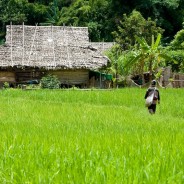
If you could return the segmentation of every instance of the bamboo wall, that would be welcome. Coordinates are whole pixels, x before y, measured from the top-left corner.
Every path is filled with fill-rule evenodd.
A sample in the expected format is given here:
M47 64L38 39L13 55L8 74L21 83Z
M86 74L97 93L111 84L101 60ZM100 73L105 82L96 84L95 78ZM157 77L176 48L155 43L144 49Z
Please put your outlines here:
M15 78L15 73L14 72L4 71L0 71L0 82L2 83L6 82L13 83L16 81Z
M177 73L173 74L173 79L172 84L174 88L183 88L184 86L184 74L175 74Z
M111 84L111 81L108 81L101 78L100 80L100 77L96 78L93 75L90 79L89 76L89 70L43 70L31 68L23 69L25 70L15 68L13 72L7 71L0 71L0 87L2 87L4 83L4 82L8 82L9 84L13 84L14 88L20 84L35 84L32 82L40 82L41 78L49 74L56 75L59 80L62 88L63 87L70 87L74 86L82 88L94 88L92 87L99 88L110 88Z
M14 72L6 71L0 71L0 88L3 88L4 83L7 82L10 84L11 84L12 87L14 85L16 81L15 77L15 73Z
M16 70L15 74L16 76L16 81L18 84L21 83L19 84L28 83L32 81L35 80L41 81L39 80L44 76L44 72L43 74L42 70L38 70L36 71L33 69L29 69L27 70Z
M89 71L87 70L64 70L60 71L49 71L49 73L50 73L57 76L61 83L61 84L72 85L81 85L81 87L85 87L86 86L87 88L89 81Z
M171 67L167 67L165 68L164 69L162 75L162 77L160 79L160 83L161 83L163 87L168 87L179 88L183 88L184 86L184 74L177 73L173 73L171 70Z

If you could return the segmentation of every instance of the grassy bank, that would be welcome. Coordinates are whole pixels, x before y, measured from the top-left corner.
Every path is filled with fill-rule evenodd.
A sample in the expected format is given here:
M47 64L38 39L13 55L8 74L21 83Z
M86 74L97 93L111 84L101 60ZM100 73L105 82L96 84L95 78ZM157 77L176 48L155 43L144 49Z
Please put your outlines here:
M180 89L163 89L160 91L161 95L161 103L157 108L156 114L152 116L148 114L147 110L144 106L144 99L145 89L134 89L125 89L108 91L46 90L32 90L28 91L14 90L4 90L0 91L0 178L0 183L91 183L157 183L184 183L184 149L183 145L184 139L184 90Z

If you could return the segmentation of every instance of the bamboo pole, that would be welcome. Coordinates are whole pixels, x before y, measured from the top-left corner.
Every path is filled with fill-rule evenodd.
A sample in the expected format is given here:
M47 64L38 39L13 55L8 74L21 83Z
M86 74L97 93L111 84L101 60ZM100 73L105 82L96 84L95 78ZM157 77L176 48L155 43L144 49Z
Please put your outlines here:
M66 43L67 51L67 61L69 64L70 67L70 58L68 45L68 39L66 39Z
M53 50L54 64L55 68L56 67L55 54L55 47L54 43L53 30L53 25L51 25L51 37L53 46Z
M11 64L13 68L13 62L12 49L12 22L10 22L10 30L11 34L10 32L11 38Z
M81 49L80 49L78 44L77 44L78 42L76 38L75 34L73 30L73 27L70 28L72 28L72 32L74 37L74 39L77 45L74 45L77 46L77 47L79 50L81 57L82 55ZM85 68L87 68L86 62L84 58L82 61L81 59L82 62L81 63L85 65ZM74 57L73 56L73 58L74 58Z
M22 27L23 25L23 37L22 50L22 66L24 63L24 49L25 42L24 38L25 40L24 35L24 30L25 32L24 27L24 21Z
M65 49L65 25L63 23L63 49ZM62 63L62 44L61 46L60 59L60 63ZM64 65L64 60L63 63Z
M30 65L30 59L32 52L33 48L36 35L37 25L36 23L35 30L33 38L30 52L28 60L28 64Z

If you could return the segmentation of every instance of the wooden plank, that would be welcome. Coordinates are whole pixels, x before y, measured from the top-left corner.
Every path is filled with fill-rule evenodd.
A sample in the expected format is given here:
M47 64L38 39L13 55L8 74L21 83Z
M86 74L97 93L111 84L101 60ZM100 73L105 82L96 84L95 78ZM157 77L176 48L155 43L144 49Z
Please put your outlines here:
M15 82L15 74L12 72L0 71L0 82Z
M59 79L62 85L63 84L67 84L71 85L80 84L87 84L89 81L89 71L87 70L62 70L60 71L52 71L48 73L50 73L57 76Z
M18 83L21 82L19 83L27 82L31 80L37 80L39 81L43 75L42 72L43 71L36 71L29 69L30 70L20 71L16 71L16 78Z

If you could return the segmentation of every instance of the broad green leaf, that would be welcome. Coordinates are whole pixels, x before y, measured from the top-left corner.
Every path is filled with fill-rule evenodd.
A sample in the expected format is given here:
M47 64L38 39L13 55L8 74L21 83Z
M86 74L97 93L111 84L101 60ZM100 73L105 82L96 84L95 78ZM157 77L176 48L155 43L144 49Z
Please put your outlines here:
M132 59L126 62L124 66L125 67L129 67L136 63L138 60L139 62L139 60L143 55L141 53L140 55L136 56Z
M144 47L144 50L149 50L149 46L145 40L146 39L141 39L140 37L136 36L135 37L136 39L143 49Z
M153 50L156 50L158 47L160 43L161 38L161 34L159 33L157 37L156 41L153 47Z

